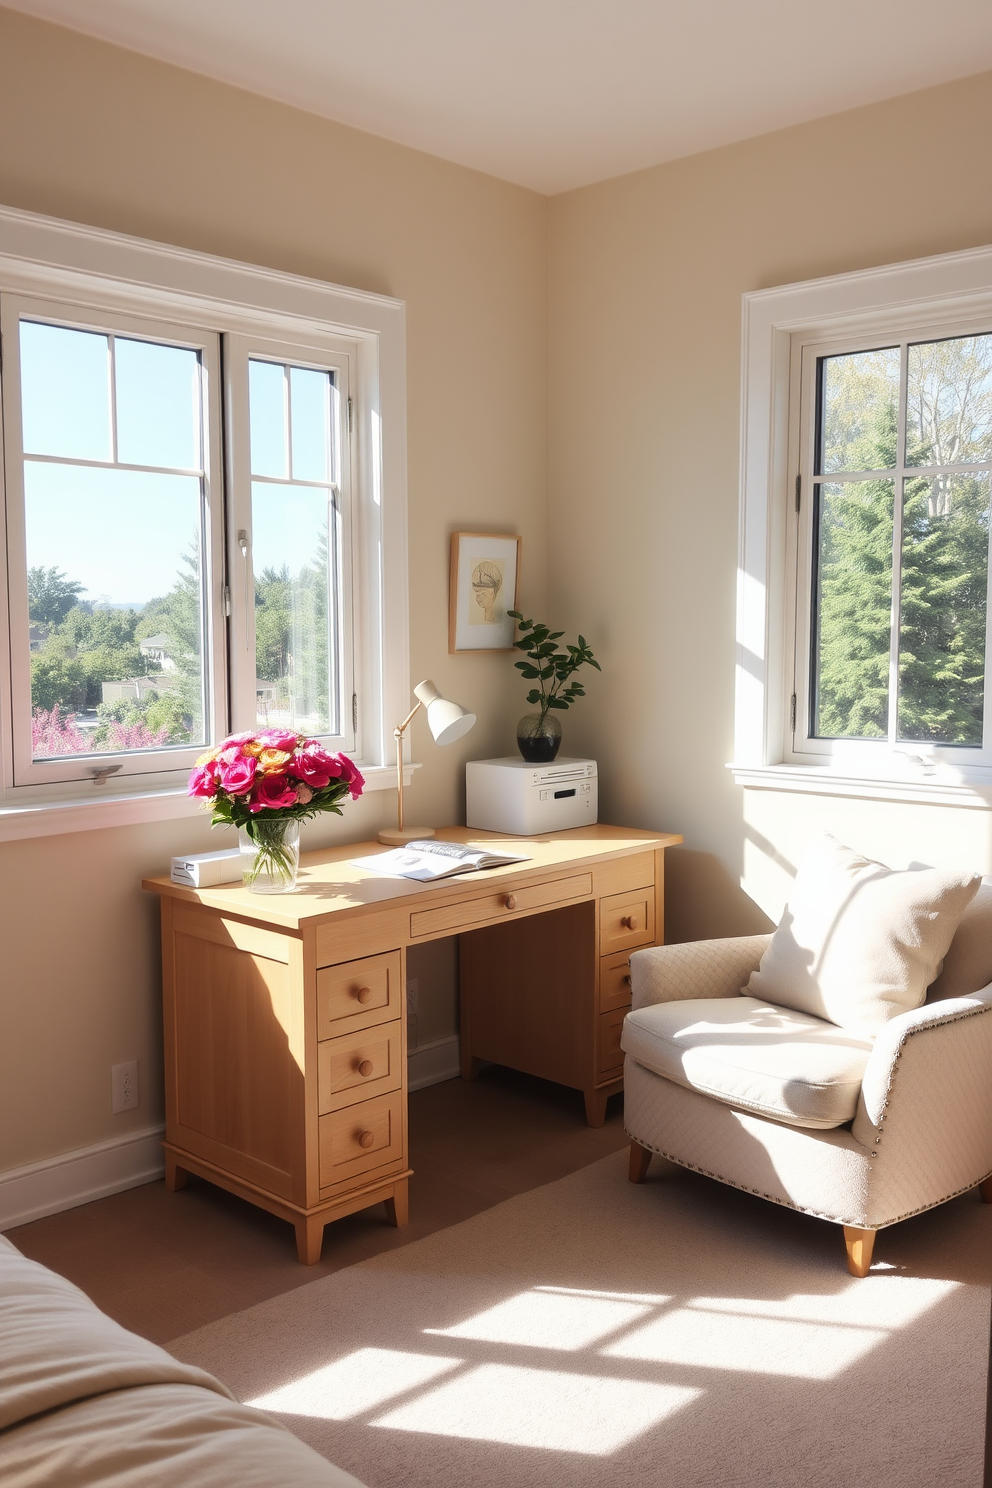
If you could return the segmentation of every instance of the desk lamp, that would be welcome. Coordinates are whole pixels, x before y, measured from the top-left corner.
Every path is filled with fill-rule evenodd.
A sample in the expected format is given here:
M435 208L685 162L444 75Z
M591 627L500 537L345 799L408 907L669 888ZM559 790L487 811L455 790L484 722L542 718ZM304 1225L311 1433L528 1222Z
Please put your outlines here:
M422 706L426 708L427 722L436 743L443 746L453 743L469 731L476 723L476 715L466 712L457 704L441 697L432 681L424 679L413 690L418 701L408 715L393 731L396 747L398 803L398 824L396 829L384 829L378 833L378 841L394 846L403 845L411 840L434 837L434 828L404 828L403 734Z

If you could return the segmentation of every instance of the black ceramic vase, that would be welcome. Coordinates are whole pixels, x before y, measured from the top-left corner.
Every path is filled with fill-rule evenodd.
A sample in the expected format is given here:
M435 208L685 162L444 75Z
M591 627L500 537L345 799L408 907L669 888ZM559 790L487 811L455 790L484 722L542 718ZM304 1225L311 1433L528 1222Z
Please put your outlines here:
M543 714L534 713L523 716L517 725L516 738L519 751L525 762L536 764L549 763L555 759L561 744L562 731L560 722L551 712Z

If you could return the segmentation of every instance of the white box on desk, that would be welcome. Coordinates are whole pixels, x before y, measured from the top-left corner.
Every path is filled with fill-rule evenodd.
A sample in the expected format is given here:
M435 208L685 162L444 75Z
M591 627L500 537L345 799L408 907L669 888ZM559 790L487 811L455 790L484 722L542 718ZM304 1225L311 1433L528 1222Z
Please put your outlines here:
M202 888L225 882L238 881L241 877L240 848L232 848L209 853L181 856L172 858L170 877L172 882L196 888Z
M598 777L596 761L563 757L548 764L533 764L514 756L469 762L466 766L466 826L514 835L527 836L595 824L598 816Z

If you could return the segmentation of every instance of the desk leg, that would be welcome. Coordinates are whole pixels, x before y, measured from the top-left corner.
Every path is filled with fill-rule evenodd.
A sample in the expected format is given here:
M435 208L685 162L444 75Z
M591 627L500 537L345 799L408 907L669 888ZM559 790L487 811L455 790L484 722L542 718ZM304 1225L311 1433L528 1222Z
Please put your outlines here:
M306 1265L314 1265L320 1260L325 1222L325 1217L319 1216L302 1217L295 1222L295 1229L299 1262Z
M178 1191L185 1187L188 1176L187 1170L178 1164L173 1154L167 1151L165 1155L165 1188L170 1191Z
M395 1227L405 1226L408 1222L408 1180L404 1179L396 1184L393 1195L384 1201L387 1219Z
M606 1107L610 1091L593 1089L583 1091L587 1125L596 1128L602 1127L605 1123Z

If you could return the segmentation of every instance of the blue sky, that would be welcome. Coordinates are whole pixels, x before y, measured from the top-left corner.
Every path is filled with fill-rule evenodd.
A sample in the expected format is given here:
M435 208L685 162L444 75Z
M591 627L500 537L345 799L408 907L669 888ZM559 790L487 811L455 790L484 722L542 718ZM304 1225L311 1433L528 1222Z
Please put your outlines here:
M171 590L200 529L200 477L200 468L199 360L192 350L119 337L113 342L104 334L23 321L20 340L28 566L56 567L85 587L84 600L114 604L142 604ZM278 365L253 361L250 365L251 460L255 473L285 479L291 472L296 479L327 480L333 455L329 446L331 379L324 373ZM327 522L327 490L257 484L252 488L255 568L288 564L292 573L315 557L317 535ZM113 460L114 411L116 415L117 459L123 463L158 467L142 471L60 462ZM58 457L59 462L32 460L32 455Z

